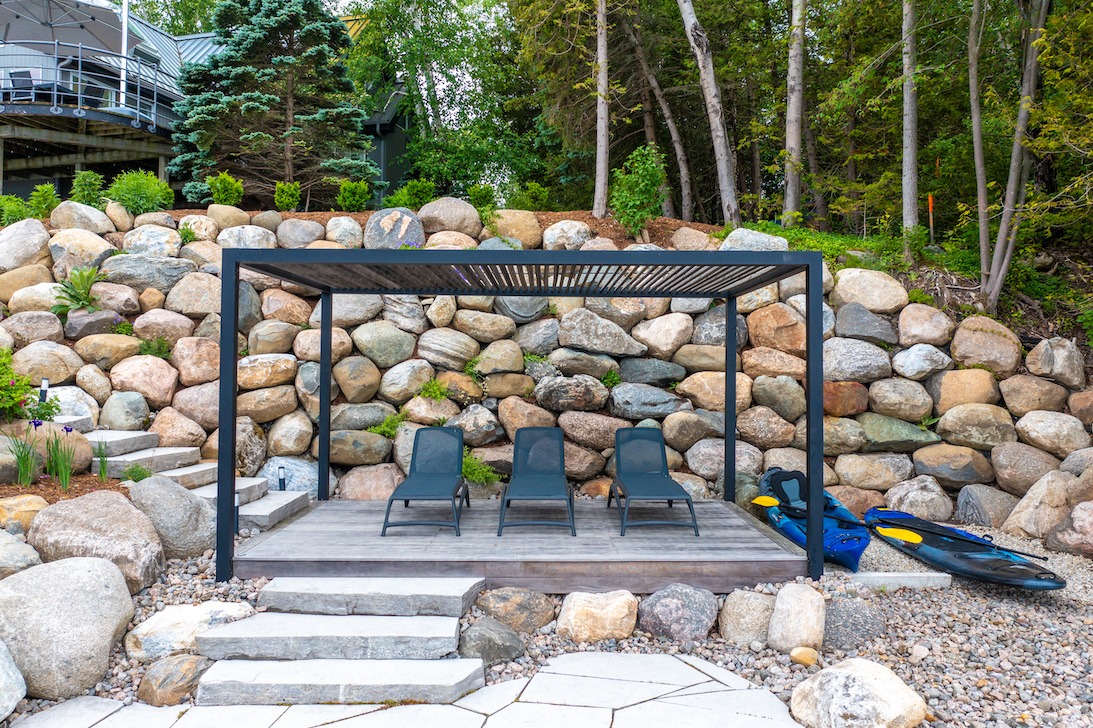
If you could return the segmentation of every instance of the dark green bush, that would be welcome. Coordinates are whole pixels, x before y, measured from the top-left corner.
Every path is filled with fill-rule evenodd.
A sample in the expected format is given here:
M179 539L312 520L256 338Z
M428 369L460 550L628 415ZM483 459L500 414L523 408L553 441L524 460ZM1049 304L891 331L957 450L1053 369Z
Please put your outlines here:
M210 176L206 180L214 204L237 206L241 203L244 193L244 187L242 181L223 171L214 177Z
M662 189L666 179L664 156L655 145L646 145L635 150L627 159L621 169L614 170L610 192L611 206L617 219L630 236L638 236L648 223L660 214L663 197Z
M0 197L0 225L7 226L21 221L30 217L25 201L18 197L13 195L4 195Z
M104 179L102 175L90 170L82 170L75 175L69 199L75 202L91 206L101 210L105 208L103 197L103 191Z
M371 197L368 180L351 181L347 179L342 181L336 200L337 205L345 212L360 212L366 210Z
M496 210L498 206L496 192L492 185L486 184L477 184L469 187L467 191L470 204L475 207L479 214L483 224L488 225L492 222L496 214Z
M540 211L549 209L549 190L537 182L529 181L526 185L509 196L507 200L507 208L514 209Z
M296 209L300 203L301 195L301 188L299 182L275 182L275 206L278 211L291 211Z
M95 283L106 280L105 276L100 273L96 266L86 268L76 268L71 271L67 280L61 283L62 290L57 297L57 304L51 307L50 311L64 320L70 311L82 309L90 313L98 311L98 297L92 293L92 288Z
M404 185L395 192L385 197L382 203L385 208L402 207L416 211L429 202L436 198L436 187L432 181L425 179L407 181Z
M108 199L118 202L131 214L135 216L149 212L159 211L172 207L174 203L174 192L166 182L159 180L155 174L145 170L135 170L122 173L116 176L104 195Z

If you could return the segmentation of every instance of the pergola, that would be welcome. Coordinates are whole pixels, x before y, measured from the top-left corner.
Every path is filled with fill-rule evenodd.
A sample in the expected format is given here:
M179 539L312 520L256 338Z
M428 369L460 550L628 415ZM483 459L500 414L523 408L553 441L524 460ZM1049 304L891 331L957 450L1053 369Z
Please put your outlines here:
M806 304L806 395L808 502L806 550L809 576L819 578L823 571L823 458L822 355L823 328L822 255L817 252L722 251L716 252L641 251L600 252L562 251L440 251L297 249L224 249L222 261L220 381L216 572L218 582L232 578L234 553L238 304L239 275L242 268L320 291L321 327L318 438L318 500L329 499L333 295L337 294L723 298L726 302L725 453L724 500L735 501L736 380L734 373L738 297L788 277L804 272Z

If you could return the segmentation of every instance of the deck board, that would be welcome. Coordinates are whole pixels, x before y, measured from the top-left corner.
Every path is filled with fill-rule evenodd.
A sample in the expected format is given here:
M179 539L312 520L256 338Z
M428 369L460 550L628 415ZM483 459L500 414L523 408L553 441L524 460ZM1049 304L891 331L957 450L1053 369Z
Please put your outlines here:
M580 500L576 503L577 537L570 536L567 528L536 526L507 528L501 538L496 537L498 501L475 502L462 516L460 538L449 528L422 526L389 529L387 537L379 537L386 502L335 500L319 503L298 516L242 545L233 560L237 576L475 576L485 578L488 587L521 586L557 593L584 590L626 589L643 594L677 581L721 592L765 581L780 582L807 573L804 552L730 503L703 501L694 503L702 536L696 538L690 530L686 508L633 507L632 519L675 517L689 527L661 526L634 527L620 537L617 509L608 510L602 500ZM556 505L514 504L511 518L561 518L565 509ZM410 508L414 518L444 518L446 506L415 503ZM391 517L406 517L404 508L396 506Z

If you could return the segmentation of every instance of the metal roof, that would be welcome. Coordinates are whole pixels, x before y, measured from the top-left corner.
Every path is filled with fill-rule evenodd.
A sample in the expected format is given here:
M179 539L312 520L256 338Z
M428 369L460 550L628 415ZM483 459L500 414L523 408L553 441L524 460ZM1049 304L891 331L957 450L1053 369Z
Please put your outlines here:
M210 32L180 36L176 38L180 55L183 63L203 63L211 56L219 52L220 48L216 42L214 33Z
M805 270L808 263L820 264L819 252L761 252L739 251L707 252L653 251L454 251L442 250L224 249L222 258L225 272L234 265L313 288L336 293L468 295L486 293L499 296L678 297L706 298L739 296Z

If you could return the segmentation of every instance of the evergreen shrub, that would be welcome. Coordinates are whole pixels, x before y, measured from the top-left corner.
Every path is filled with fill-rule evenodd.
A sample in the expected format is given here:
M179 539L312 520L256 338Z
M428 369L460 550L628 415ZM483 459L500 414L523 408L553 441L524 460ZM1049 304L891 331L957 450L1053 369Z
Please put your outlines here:
M337 205L345 212L361 212L367 209L367 205L371 198L368 180L362 180L356 181L345 179L341 183L336 200Z
M416 211L429 202L436 199L436 188L435 183L427 179L409 180L395 192L385 197L382 204L385 208L402 207Z
M275 183L275 206L278 211L291 211L297 208L301 199L301 188L299 182L283 182L279 181Z
M223 171L214 177L210 176L206 180L214 204L237 206L243 201L244 189L242 181Z
M145 170L132 170L120 174L115 177L110 187L106 190L105 197L119 203L131 214L135 216L150 212L160 211L172 207L174 203L174 192L166 182L159 180L155 174Z

